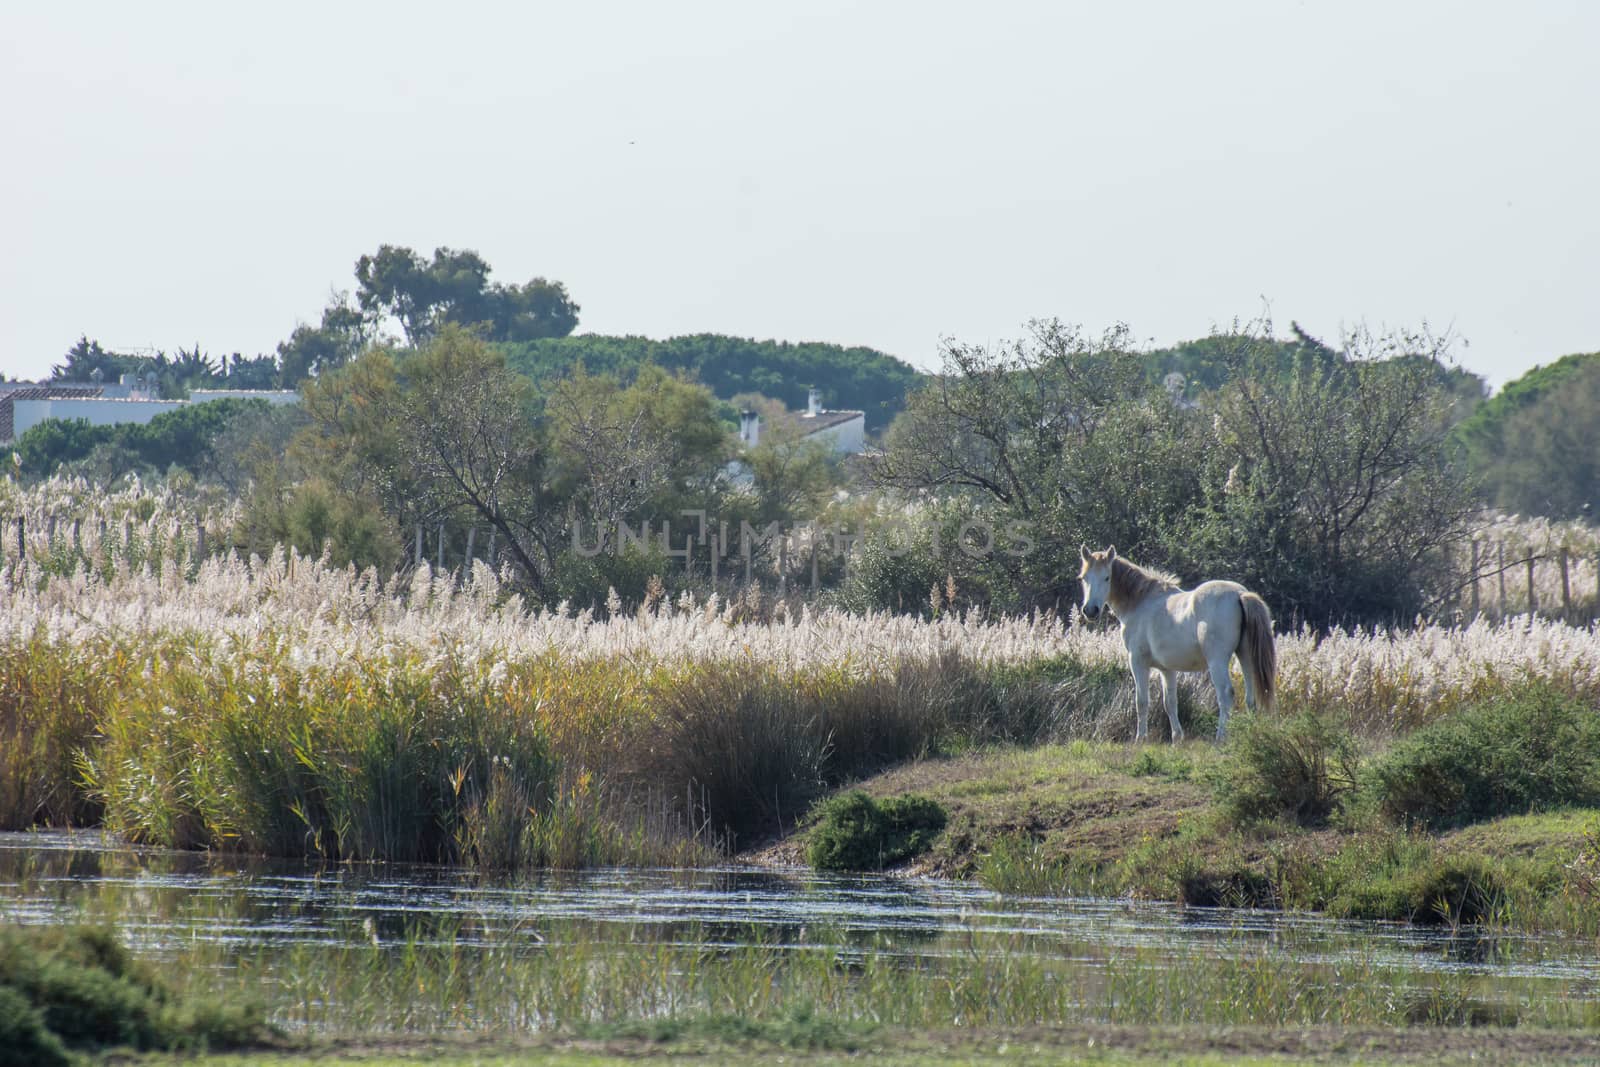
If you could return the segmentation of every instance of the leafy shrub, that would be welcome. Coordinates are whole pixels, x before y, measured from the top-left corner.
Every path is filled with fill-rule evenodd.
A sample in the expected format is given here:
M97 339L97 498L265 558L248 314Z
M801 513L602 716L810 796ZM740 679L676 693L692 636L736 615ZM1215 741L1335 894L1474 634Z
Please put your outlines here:
M817 823L808 847L808 859L815 868L830 870L876 870L890 867L925 851L948 821L943 808L931 799L911 794L879 802L862 790L853 790L827 800L816 814Z
M1358 758L1356 740L1348 728L1325 716L1304 712L1288 720L1261 715L1240 716L1230 738L1230 761L1217 782L1218 795L1230 817L1244 821L1287 817L1303 825L1323 825L1355 784Z
M45 1025L43 1013L22 993L9 985L0 985L0 1067L57 1067L71 1062L64 1045Z
M153 970L134 961L109 929L13 928L0 932L0 1064L42 1064L70 1062L64 1049L120 1047L159 1049L242 1046L264 1042L271 1032L260 1009L253 1005L186 1005L158 980Z
M1422 729L1397 744L1370 767L1362 783L1383 813L1398 822L1414 821L1430 828L1452 827L1502 816L1563 807L1600 805L1600 715L1592 705L1544 684L1535 684L1496 701L1480 703Z

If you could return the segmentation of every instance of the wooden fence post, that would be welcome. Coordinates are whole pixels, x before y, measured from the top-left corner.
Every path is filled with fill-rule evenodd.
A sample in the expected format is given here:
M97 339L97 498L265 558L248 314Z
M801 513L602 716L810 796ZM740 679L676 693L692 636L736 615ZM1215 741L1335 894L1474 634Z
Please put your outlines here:
M442 573L444 569L445 545L445 524L441 522L438 529L437 558L437 571Z
M1570 622L1572 617L1568 569L1569 563L1569 552L1566 547L1562 547L1559 552L1559 559L1561 574L1562 604L1562 618L1564 622Z
M1506 579L1505 548L1503 540L1497 544L1497 580L1499 599L1498 606L1499 614L1502 618L1510 613L1507 596Z
M17 532L18 558L21 561L26 559L26 522L25 517L19 515L16 520Z
M475 544L476 532L476 525L469 527L466 545L466 556L463 567L463 573L470 579Z
M421 523L416 526L414 554L416 565L420 566L423 558L423 531Z
M1471 559L1470 618L1475 620L1480 612L1480 594L1478 577L1479 561L1479 543L1475 538L1471 543Z
M207 550L206 539L206 529L202 519L196 519L196 559L202 563L206 557Z
M486 559L492 570L498 571L497 548L496 543L497 529L491 525L489 533L489 538L486 553Z
M1530 554L1526 561L1528 612L1531 617L1537 614L1537 606L1534 581L1534 557Z

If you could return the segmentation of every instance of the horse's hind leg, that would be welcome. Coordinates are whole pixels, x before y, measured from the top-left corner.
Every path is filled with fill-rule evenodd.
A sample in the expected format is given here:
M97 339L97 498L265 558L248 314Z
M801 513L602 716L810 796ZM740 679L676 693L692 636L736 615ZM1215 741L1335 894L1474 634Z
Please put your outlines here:
M1177 688L1177 679L1174 671L1162 669L1161 673L1165 708L1169 719L1171 740L1176 743L1184 738L1184 732L1180 724L1178 711Z
M1234 704L1234 691L1230 673L1231 654L1221 659L1211 661L1209 673L1217 694L1218 714L1217 742L1225 741L1227 722Z

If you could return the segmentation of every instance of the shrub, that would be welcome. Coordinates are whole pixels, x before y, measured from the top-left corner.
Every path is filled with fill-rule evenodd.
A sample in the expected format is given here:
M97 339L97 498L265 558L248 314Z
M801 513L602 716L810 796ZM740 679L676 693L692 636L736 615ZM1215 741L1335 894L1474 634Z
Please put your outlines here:
M1230 738L1230 760L1216 784L1220 800L1230 816L1243 821L1287 817L1303 825L1323 825L1355 784L1358 756L1356 741L1348 728L1325 716L1304 712L1288 720L1259 715L1240 716Z
M878 870L898 864L927 850L947 822L943 808L931 799L915 795L890 798L880 803L862 790L853 790L827 800L816 814L817 823L808 847L808 860L819 870Z
M46 1027L42 1013L23 993L8 985L0 985L0 1067L65 1067L71 1061L60 1039Z
M1503 699L1470 706L1453 716L1423 728L1399 743L1370 767L1362 785L1385 815L1399 822L1413 821L1433 829L1463 825L1504 815L1600 803L1600 716L1592 705L1542 683L1528 686Z
M264 1042L271 1034L261 1010L253 1005L185 1005L157 979L153 970L134 961L111 931L94 928L13 928L0 932L0 1063L39 1064L71 1062L64 1048L94 1049L118 1046L145 1049L245 1046Z

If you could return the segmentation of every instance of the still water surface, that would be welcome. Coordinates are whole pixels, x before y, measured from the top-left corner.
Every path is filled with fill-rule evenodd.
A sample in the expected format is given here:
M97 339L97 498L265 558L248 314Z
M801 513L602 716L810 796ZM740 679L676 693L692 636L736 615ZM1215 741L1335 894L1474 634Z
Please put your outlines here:
M525 938L533 945L582 931L701 946L816 944L832 939L840 949L938 957L1007 941L1047 955L1088 960L1130 949L1182 961L1200 954L1234 958L1284 954L1306 964L1352 961L1426 971L1600 983L1600 950L1592 943L1559 936L1431 929L1400 924L1342 922L1304 914L1192 908L1104 899L1003 897L971 884L887 877L839 877L806 871L732 867L707 870L614 869L506 880L459 869L386 865L321 866L131 847L98 833L0 834L0 920L28 923L114 920L140 951L158 955L200 942L238 945L448 939L459 945Z

